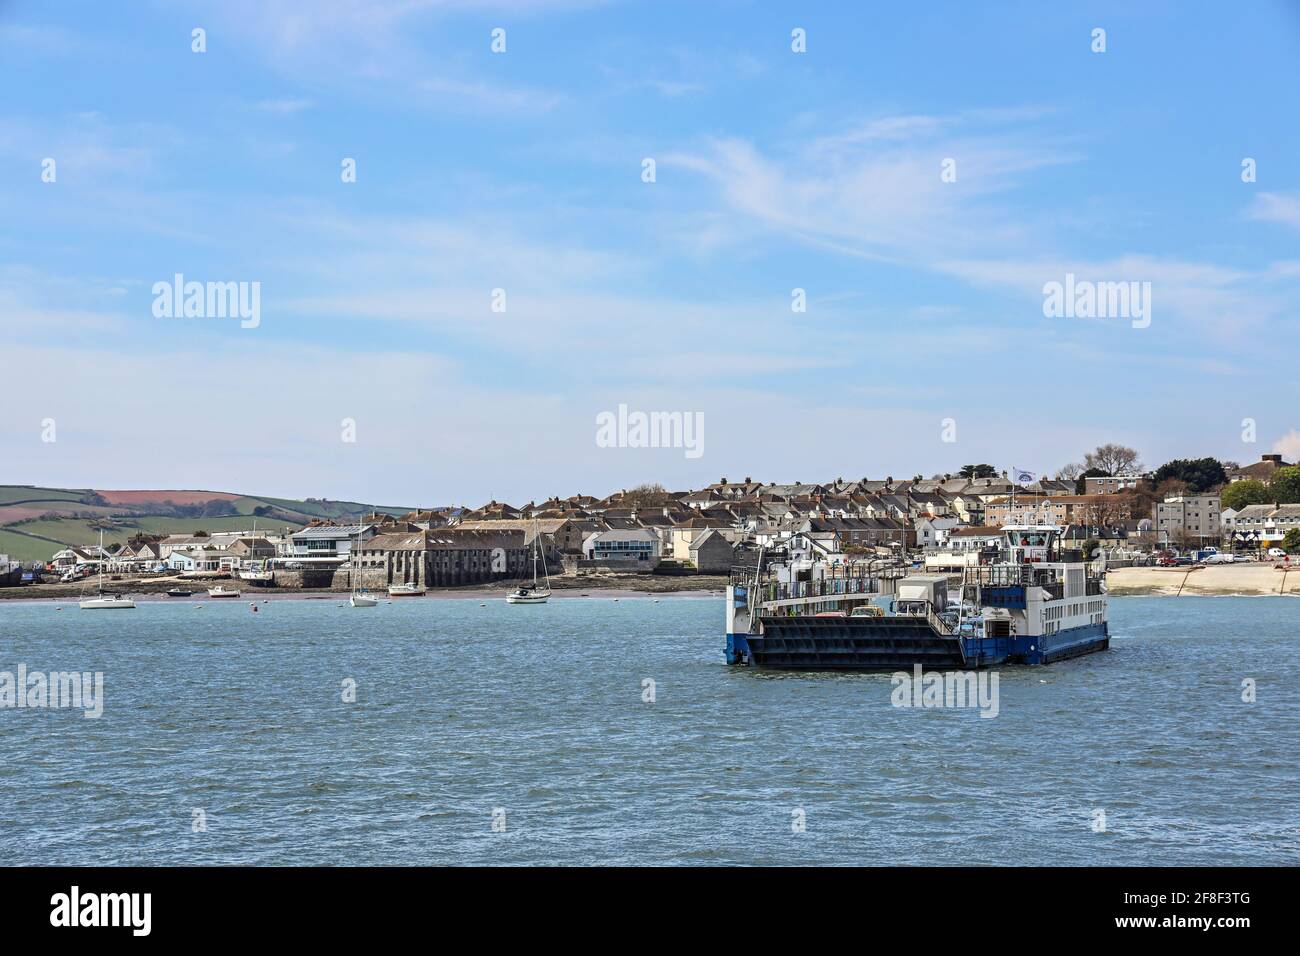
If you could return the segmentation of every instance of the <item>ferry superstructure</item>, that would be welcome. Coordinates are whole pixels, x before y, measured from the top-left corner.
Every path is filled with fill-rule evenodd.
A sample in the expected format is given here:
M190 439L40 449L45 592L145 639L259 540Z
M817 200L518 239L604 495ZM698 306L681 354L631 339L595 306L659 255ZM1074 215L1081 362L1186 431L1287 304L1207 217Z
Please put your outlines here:
M734 665L807 670L893 670L921 666L942 669L966 669L1018 664L1040 665L1107 649L1109 644L1104 566L1087 561L1081 551L1061 548L1061 527L1044 524L1005 525L998 555L991 563L963 568L957 600L950 600L946 575L908 575L905 568L880 562L837 562L789 560L758 569L735 569L727 593L727 662Z

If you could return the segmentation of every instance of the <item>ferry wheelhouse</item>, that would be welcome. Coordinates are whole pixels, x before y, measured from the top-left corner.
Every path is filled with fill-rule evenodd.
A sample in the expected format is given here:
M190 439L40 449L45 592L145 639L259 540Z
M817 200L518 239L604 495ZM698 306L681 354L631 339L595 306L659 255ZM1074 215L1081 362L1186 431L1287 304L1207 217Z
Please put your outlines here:
M904 567L877 562L835 562L796 560L734 571L727 592L727 663L736 665L809 670L892 670L919 665L942 669L965 669L1017 664L1041 665L1109 648L1104 564L1092 564L1078 549L1062 549L1060 526L1041 524L1005 525L997 557L987 564L963 568L955 595L947 575L908 575Z

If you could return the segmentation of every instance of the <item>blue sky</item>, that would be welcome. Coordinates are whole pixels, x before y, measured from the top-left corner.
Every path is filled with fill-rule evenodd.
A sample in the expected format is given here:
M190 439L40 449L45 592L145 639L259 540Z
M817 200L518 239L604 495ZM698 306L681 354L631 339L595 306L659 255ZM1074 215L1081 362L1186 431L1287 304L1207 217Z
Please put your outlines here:
M728 477L795 481L940 473L977 460L1050 472L1103 441L1132 443L1148 464L1209 454L1246 462L1274 449L1300 456L1300 306L1300 4L1265 0L1234 9L1211 3L929 4L919 9L861 4L497 2L43 3L0 1L0 377L9 411L0 422L0 481L95 487L188 487L421 504L605 493L649 479L679 489ZM152 285L179 272L189 280L260 282L261 323L154 317ZM1044 318L1042 286L1070 272L1094 281L1151 282L1151 320ZM704 451L597 447L596 415L619 407L703 414ZM340 181L342 159L356 159L357 182ZM793 288L807 290L807 312L791 312ZM806 30L807 53L791 52L793 28ZM506 289L506 312L490 311L492 289ZM206 30L206 53L191 52L193 28ZM506 52L491 52L491 30L505 29ZM1243 158L1256 160L1257 181L1242 182ZM42 182L43 159L56 159L57 181ZM1095 27L1106 29L1106 52L1091 51ZM355 420L356 442L341 441L342 419ZM641 181L644 158L656 160L656 182ZM940 179L944 159L956 160L956 182ZM1242 441L1244 418L1256 421L1257 442ZM43 419L55 420L57 440L41 441ZM957 441L940 440L950 417Z

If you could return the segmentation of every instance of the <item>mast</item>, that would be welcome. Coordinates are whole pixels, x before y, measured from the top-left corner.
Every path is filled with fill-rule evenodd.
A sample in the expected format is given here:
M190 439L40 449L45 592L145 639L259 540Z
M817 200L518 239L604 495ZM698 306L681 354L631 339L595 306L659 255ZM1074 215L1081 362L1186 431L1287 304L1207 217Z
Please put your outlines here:
M541 558L546 590L549 594L550 589L549 582L549 574L546 568L544 554L542 554ZM537 542L537 553L540 553L540 522L535 517L535 525L536 529L535 539Z

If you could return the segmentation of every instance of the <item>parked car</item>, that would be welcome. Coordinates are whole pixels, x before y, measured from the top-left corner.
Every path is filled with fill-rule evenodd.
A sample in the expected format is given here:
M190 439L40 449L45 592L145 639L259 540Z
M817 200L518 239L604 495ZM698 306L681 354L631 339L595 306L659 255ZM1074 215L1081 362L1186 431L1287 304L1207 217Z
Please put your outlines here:
M1216 552L1204 558L1204 564L1220 564L1233 563L1236 559L1234 555L1230 553L1222 553Z

